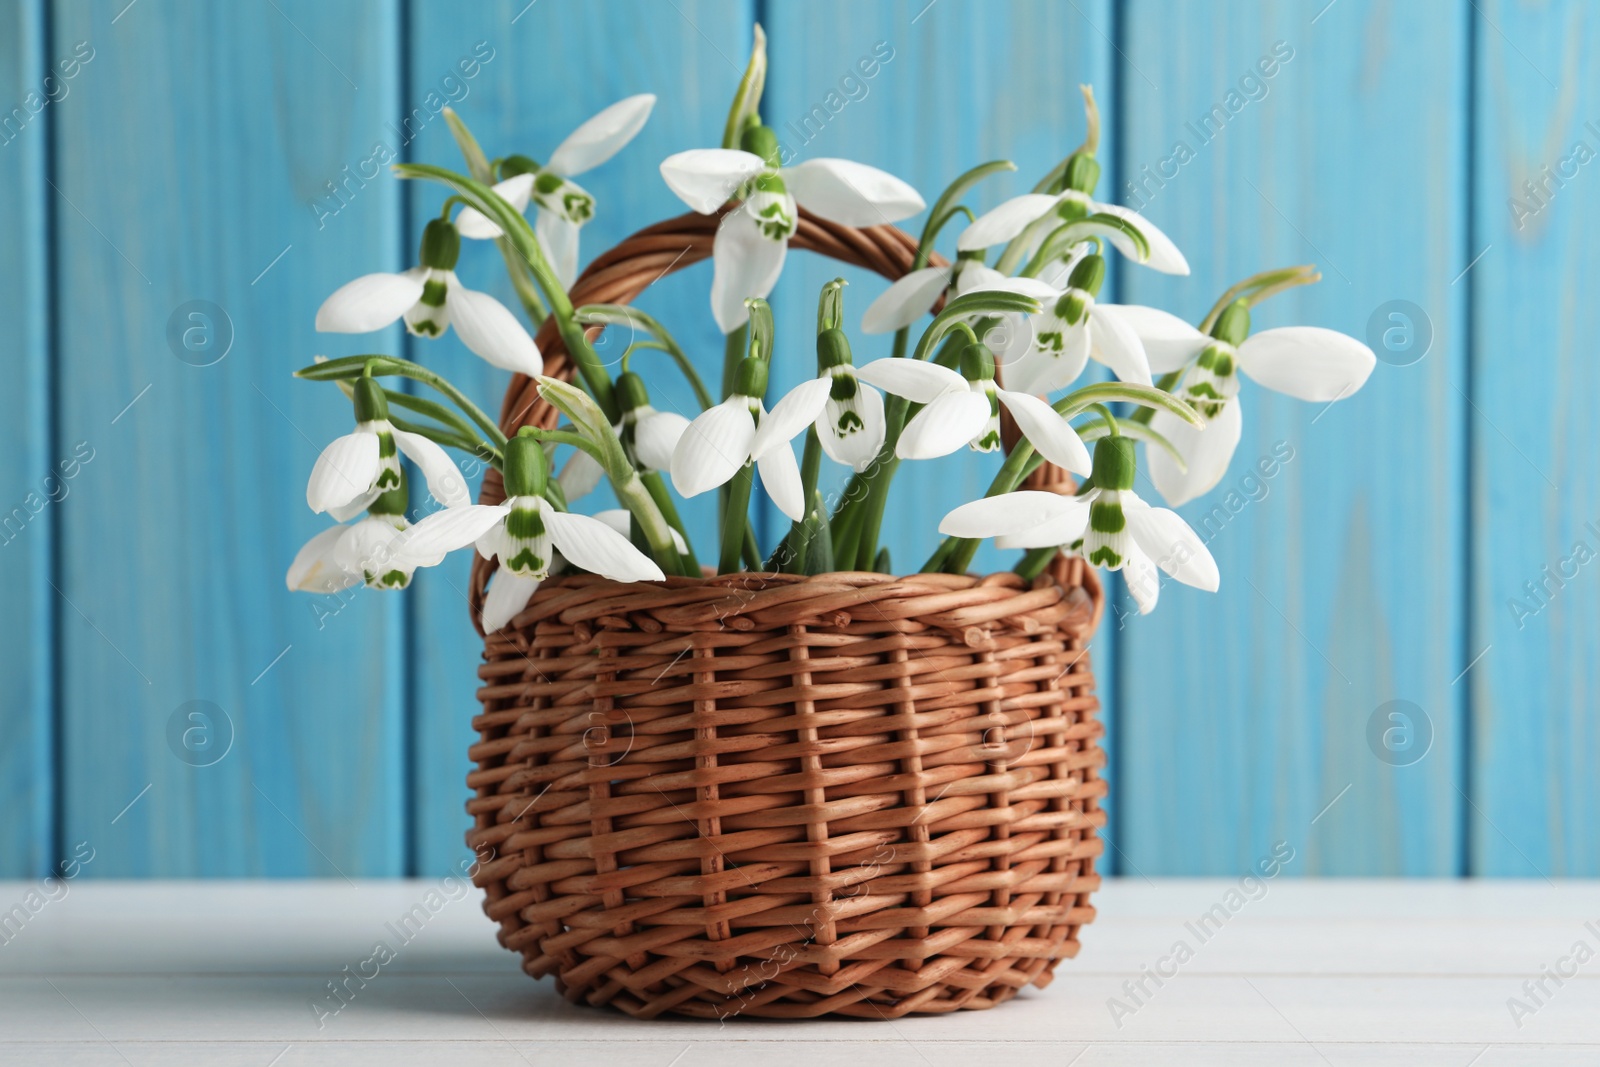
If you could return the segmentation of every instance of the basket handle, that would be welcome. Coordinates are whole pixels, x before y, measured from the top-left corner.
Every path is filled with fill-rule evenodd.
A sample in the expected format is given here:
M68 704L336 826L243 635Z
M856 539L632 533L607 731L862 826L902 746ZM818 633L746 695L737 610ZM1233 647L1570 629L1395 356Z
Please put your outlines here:
M570 298L574 306L602 303L628 305L659 278L709 258L725 209L713 215L687 213L640 230L594 260L571 287ZM789 248L814 252L841 262L871 270L892 282L912 271L918 242L905 231L890 225L856 228L825 220L800 208L797 231L790 237ZM554 429L559 413L540 396L534 379L517 373L507 389L498 422L508 437L524 426ZM552 319L548 319L535 337L543 357L545 375L571 382L577 370ZM495 564L475 554L469 594L473 623L481 632L482 600ZM1071 476L1045 463L1028 479L1030 487L1071 491ZM506 498L500 472L488 467L480 490L479 503L498 504ZM586 334L592 341L605 327L590 326ZM947 261L934 254L928 264L942 267ZM1096 621L1101 606L1096 594Z

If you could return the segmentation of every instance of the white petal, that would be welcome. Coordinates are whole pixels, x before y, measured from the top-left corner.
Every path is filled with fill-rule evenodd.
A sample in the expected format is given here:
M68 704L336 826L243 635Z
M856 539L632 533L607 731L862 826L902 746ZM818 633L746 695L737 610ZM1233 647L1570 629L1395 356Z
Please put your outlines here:
M547 169L564 177L576 176L607 161L638 134L648 119L656 99L653 94L638 94L614 103L583 123L556 148L549 158Z
M1164 449L1147 448L1150 478L1157 490L1170 505L1177 507L1208 492L1220 482L1227 470L1241 435L1242 418L1240 397L1233 397L1202 431L1166 411L1157 411L1150 422L1151 429L1167 438L1184 458L1188 471L1182 470Z
M915 189L904 181L877 168L844 159L818 158L782 170L781 175L796 201L818 216L849 226L865 227L896 222L922 211L927 206Z
M473 239L494 239L503 236L501 228L475 208L467 206L456 216L455 223L462 237ZM492 186L493 191L518 211L524 211L530 200L535 177L531 172L513 176Z
M683 497L692 497L727 483L748 459L756 428L746 398L736 395L697 416L683 434L674 452L670 466L673 485Z
M965 229L957 240L958 251L970 251L984 249L1010 240L1018 235L1030 224L1055 206L1058 198L1044 194L1025 194L1002 203L978 218Z
M306 500L312 510L319 513L346 504L368 492L378 476L380 467L379 440L377 434L362 430L336 438L319 455L307 483Z
M1181 252L1166 234L1147 219L1133 210L1113 204L1095 203L1094 211L1115 216L1133 225L1145 239L1149 247L1149 258L1140 261L1135 247L1124 235L1108 235L1113 244L1124 254L1162 273L1178 275L1189 275L1190 268Z
M418 268L401 274L377 273L362 276L342 286L326 299L317 312L315 328L323 332L363 333L380 329L396 321L419 300L423 291L425 271Z
M779 278L787 251L787 241L772 241L764 236L749 213L742 208L725 217L719 226L713 245L714 274L711 295L713 315L724 335L732 332L748 321L748 310L743 302L748 298L768 296Z
M684 416L675 412L652 411L635 425L634 448L638 460L646 469L660 471L670 470L673 455L679 441L690 425L690 420Z
M331 526L315 535L297 553L286 575L287 586L292 591L320 593L333 593L357 584L361 578L344 571L332 560L333 547L347 530L342 526Z
M998 398L1011 414L1022 434L1048 462L1082 476L1087 476L1092 468L1091 457L1086 447L1068 422L1046 402L1032 395L1006 390L997 390Z
M551 508L543 508L543 517L554 545L573 564L585 570L619 581L664 580L661 569L629 541L602 522L587 516L561 512Z
M1051 305L1063 294L1057 288L1036 278L1009 276L991 267L975 262L964 266L960 275L958 289L960 295L978 291L1003 291L1029 296Z
M604 510L594 514L592 518L605 524L620 535L631 539L631 514L625 509L618 508ZM671 532L675 547L681 552L687 551L687 544L683 536L674 528Z
M1124 511L1134 542L1160 569L1185 584L1208 591L1216 591L1220 580L1217 566L1209 551L1191 527L1177 514L1169 509L1153 507L1132 494L1123 494Z
M950 536L968 538L985 538L1011 535L1063 517L1073 509L1075 499L1055 493L1035 490L1022 490L980 499L958 507L947 514L938 527L940 533Z
M1336 331L1317 327L1284 327L1249 336L1238 348L1240 367L1251 378L1266 387L1306 401L1331 402L1348 396L1362 387L1376 364L1374 353L1363 343Z
M1113 313L1137 335L1145 351L1152 374L1163 374L1178 370L1198 356L1211 339L1185 320L1160 309L1136 305L1098 305L1103 309L1115 308Z
M395 429L392 435L400 451L415 463L423 474L430 492L435 499L446 508L460 507L470 502L470 494L463 476L446 451L436 443L423 436Z
M1083 537L1089 521L1091 494L1079 496L1057 496L1065 502L1059 515L1016 533L997 537L995 543L999 549L1059 547L1068 547Z
M540 584L540 580L519 575L502 568L496 572L486 594L482 611L482 625L485 633L493 633L503 628L524 609Z
M1026 334L1027 346L1019 346L1022 336L995 351L996 361L1001 371L1001 378L1007 389L1030 394L1048 394L1063 388L1078 378L1088 361L1091 345L1087 325L1081 320L1075 327L1051 313L1031 318ZM1041 335L1060 330L1062 347L1059 352L1049 345ZM1022 353L1021 357L1012 360L1010 353L1020 348Z
M329 507L326 512L334 520L339 523L345 523L359 516L371 506L382 494L382 490L375 487L359 495L346 503Z
M764 161L752 153L736 149L691 149L671 156L660 165L660 171L669 188L693 210L702 214L712 214L732 197L742 184L766 168Z
M1134 547L1128 553L1122 572L1124 581L1141 614L1148 614L1156 607L1159 597L1160 578L1155 566L1145 554Z
M449 552L471 544L501 522L511 509L508 504L488 505L470 504L435 512L408 529L395 550L396 559L422 566L432 565Z
M956 371L930 362L906 358L886 357L856 368L856 376L862 381L870 383L891 394L903 397L913 402L926 404L946 393L970 391L966 379Z
M757 459L757 469L763 486L781 512L794 521L801 521L805 512L804 489L797 462L791 445L785 440L771 447Z
M921 316L929 312L949 283L952 273L952 267L925 267L911 272L896 281L871 304L863 315L861 328L864 333L873 334L889 333L910 325Z
M874 461L881 450L886 436L886 421L883 396L877 389L858 382L855 404L856 413L862 420L863 428L846 435L840 435L836 424L829 420L833 404L826 405L819 421L825 424L819 428L819 439L824 453L836 462L849 465L858 473L865 471Z
M569 503L585 496L594 490L604 476L604 469L598 460L582 449L575 449L557 477L558 482L566 499Z
M468 348L494 366L534 377L542 373L543 365L539 351L532 337L511 312L495 298L485 293L466 289L452 276L447 290L446 301L451 323Z
M536 234L545 253L563 286L570 288L578 273L580 226L555 212L541 208L537 213L535 223Z
M975 391L947 392L932 401L906 425L897 443L896 454L905 459L929 459L946 455L969 443L987 428L990 415L990 406L987 397Z
M832 375L806 380L791 390L761 420L751 447L751 455L758 459L767 451L781 444L786 445L798 434L817 420L828 400L832 385Z
M344 534L334 546L332 557L335 563L347 572L363 576L367 573L385 573L392 570L411 571L419 564L414 561L406 561L399 558L397 552L403 533L393 516L368 516L344 528Z
M1077 265L1089 252L1089 246L1082 243L1073 246L1065 258L1054 258L1040 270L1037 276L1038 280L1047 284L1059 291L1063 291L1068 287L1073 270Z
M1136 331L1119 316L1120 309L1115 306L1097 306L1090 313L1089 330L1092 343L1091 356L1111 369L1118 379L1124 382L1146 385L1153 384L1152 373L1144 347Z

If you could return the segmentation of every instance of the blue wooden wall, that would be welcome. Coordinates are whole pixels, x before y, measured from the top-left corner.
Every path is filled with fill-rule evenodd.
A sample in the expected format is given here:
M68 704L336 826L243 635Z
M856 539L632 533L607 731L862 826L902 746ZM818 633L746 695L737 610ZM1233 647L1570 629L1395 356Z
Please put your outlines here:
M1117 270L1116 295L1198 317L1228 283L1261 268L1314 261L1326 280L1263 309L1259 326L1316 323L1368 338L1398 325L1366 390L1328 410L1246 387L1247 428L1230 478L1184 512L1207 527L1225 582L1215 596L1168 584L1154 616L1134 616L1120 593L1096 642L1112 755L1111 868L1130 875L1238 873L1282 840L1296 847L1296 874L1600 875L1600 729L1594 652L1600 617L1600 451L1588 406L1600 391L1599 310L1600 86L1584 62L1600 47L1600 11L1585 3L1093 0L479 2L255 0L0 0L0 184L15 208L0 235L0 320L11 326L1 487L0 878L39 875L79 840L95 846L91 876L378 876L440 872L460 857L477 642L465 616L466 558L421 576L409 594L289 595L281 577L296 548L323 524L298 503L315 452L349 417L342 397L287 376L312 356L371 350L374 339L316 335L311 320L324 295L359 272L406 267L436 192L360 173L379 144L401 158L453 164L458 157L429 95L449 97L492 154L547 154L576 123L618 97L651 90L661 101L641 138L583 183L600 199L588 254L680 208L655 171L670 151L714 145L757 18L773 40L765 118L780 129L826 99L862 55L891 56L797 152L886 166L932 196L965 165L1009 156L1022 171L984 186L979 207L1024 190L1082 137L1077 83L1094 82L1106 113L1103 193L1142 209L1178 240L1195 270L1187 280ZM962 462L904 468L885 540L908 570L932 548L935 518L988 480ZM721 360L700 266L660 282L645 300L708 369ZM816 291L835 268L800 256L773 297L785 340L806 352ZM493 404L506 380L451 340L418 345L394 331L375 343L425 359ZM461 275L509 299L493 248L468 248ZM859 314L879 287L854 273L846 305ZM1272 478L1245 477L1257 458L1277 454ZM1215 104L1229 111L1220 129L1195 128ZM688 409L689 395L665 389L660 402Z

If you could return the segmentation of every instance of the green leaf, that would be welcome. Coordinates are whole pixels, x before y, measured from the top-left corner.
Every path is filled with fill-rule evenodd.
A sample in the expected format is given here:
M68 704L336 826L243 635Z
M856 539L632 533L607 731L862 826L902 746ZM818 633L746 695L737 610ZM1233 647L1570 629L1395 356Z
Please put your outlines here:
M980 181L992 175L1005 172L1013 172L1017 169L1015 164L1009 160L994 160L974 167L957 177L940 195L930 211L920 244L923 254L919 266L925 265L925 250L931 247L939 231L958 211L955 206L963 195Z
M738 149L744 128L758 115L767 69L766 38L762 28L758 22L754 27L754 34L751 55L734 97L725 126L722 147L726 149Z
M1080 414L1093 404L1124 401L1168 411L1196 428L1204 429L1207 423L1193 408L1183 401L1155 387L1121 382L1102 382L1080 388L1055 403L1052 407L1068 420Z
M493 184L493 176L488 159L469 129L452 108L446 107L442 113L460 150L473 178L485 184Z

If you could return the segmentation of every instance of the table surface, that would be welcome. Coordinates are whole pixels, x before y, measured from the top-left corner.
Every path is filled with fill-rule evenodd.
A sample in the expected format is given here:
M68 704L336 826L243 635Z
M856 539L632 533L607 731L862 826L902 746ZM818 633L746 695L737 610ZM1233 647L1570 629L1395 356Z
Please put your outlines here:
M865 1063L873 1067L938 1067L984 1063L1086 1067L1107 1064L1388 1064L1490 1067L1519 1063L1600 1064L1600 883L1595 882L1231 881L1108 881L1077 960L1063 962L1048 990L1029 990L994 1010L887 1022L645 1021L565 1003L548 980L532 981L497 943L474 890L452 881L360 882L0 883L0 1064L145 1065L450 1064L454 1067L601 1063L632 1067ZM329 985L368 960L381 940L393 955L346 1003L328 1000ZM421 903L430 916L406 941L396 936L394 923ZM1207 911L1227 916L1202 929L1196 920Z

